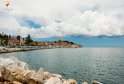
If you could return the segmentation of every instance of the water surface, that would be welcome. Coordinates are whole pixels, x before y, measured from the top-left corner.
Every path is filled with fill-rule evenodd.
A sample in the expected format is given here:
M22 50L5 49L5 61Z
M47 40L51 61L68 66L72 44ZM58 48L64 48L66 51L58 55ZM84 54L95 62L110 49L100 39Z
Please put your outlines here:
M67 48L63 48L59 49L49 49L32 51L22 52L16 52L12 53L0 54L0 56L9 57L15 57L19 59L20 60L27 62L33 69L37 70L42 67L43 68L49 71L49 72L58 73L62 75L66 78L71 78L75 79L81 84L82 81L86 81L90 82L92 80L97 80L102 82L105 84L124 84L124 49L122 48L79 48L75 49Z

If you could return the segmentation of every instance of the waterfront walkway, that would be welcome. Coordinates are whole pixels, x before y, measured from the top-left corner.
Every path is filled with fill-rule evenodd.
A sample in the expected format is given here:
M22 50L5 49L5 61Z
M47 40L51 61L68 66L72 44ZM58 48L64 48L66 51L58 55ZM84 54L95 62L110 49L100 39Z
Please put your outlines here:
M7 53L14 52L25 51L38 50L43 49L47 49L45 48L35 47L31 47L19 48L17 47L13 48L1 47L0 48L0 53Z

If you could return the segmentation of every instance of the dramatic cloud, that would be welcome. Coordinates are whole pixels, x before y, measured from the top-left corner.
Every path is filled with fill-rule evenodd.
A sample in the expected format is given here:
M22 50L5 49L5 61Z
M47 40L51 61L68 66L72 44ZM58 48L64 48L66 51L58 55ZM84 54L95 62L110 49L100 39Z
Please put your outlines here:
M37 0L39 1L33 0L10 0L11 4L11 10L8 11L4 6L5 0L1 0L0 7L0 32L4 32L10 34L26 36L28 34L30 34L35 37L40 38L44 38L60 36L63 34L65 36L89 36L93 37L100 36L119 36L124 35L124 26L123 21L124 23L124 1L122 0L115 1L113 0L65 0Z

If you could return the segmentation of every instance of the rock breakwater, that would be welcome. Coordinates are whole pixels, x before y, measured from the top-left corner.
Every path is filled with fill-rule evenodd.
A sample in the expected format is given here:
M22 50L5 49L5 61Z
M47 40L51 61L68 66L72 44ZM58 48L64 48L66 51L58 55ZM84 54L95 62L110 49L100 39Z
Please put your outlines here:
M51 73L41 68L37 72L31 69L31 68L27 63L17 60L19 59L7 58L0 58L0 84L78 84L76 80L72 79L64 79L61 75L53 73ZM97 81L93 81L89 84L103 84ZM88 84L87 82L83 82L82 84Z

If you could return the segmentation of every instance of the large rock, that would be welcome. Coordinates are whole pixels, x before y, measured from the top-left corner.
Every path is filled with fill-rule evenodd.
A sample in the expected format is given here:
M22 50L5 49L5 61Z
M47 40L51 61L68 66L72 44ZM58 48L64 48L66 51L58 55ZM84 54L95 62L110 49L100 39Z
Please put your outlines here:
M98 81L91 81L91 83L89 84L104 84Z
M24 62L20 61L16 59L4 58L0 58L0 80L12 81L10 82L14 81L18 81L23 83L32 84L41 84L43 79L42 75L41 75L30 69L30 67Z
M34 71L29 70L25 70L18 68L13 68L10 70L9 70L3 66L0 66L0 79L4 79L3 80L14 82L12 81L18 81L22 83L31 84L40 84L44 81L41 80L43 80L42 76Z
M77 81L72 79L67 79L69 80L66 80L62 83L65 84L77 84Z
M11 74L15 77L15 79L21 82L32 84L35 83L33 84L37 84L42 83L43 77L39 74L32 70L26 70L18 68L14 67L16 68L12 68L11 70ZM34 83L29 83L32 82Z
M42 75L43 79L45 80L50 78L51 77L57 77L61 79L62 79L62 76L59 74L57 74L51 73L47 71L42 68L40 68L37 73L41 75Z
M0 65L0 79L3 80L13 81L14 79L14 78L11 74L10 70L9 70L3 66Z
M61 79L62 79L62 76L59 74L52 74L53 77L57 77Z
M17 81L13 81L13 84L24 84Z
M40 68L37 73L42 74L45 72L47 71L42 68Z
M0 65L1 65L7 68L7 69L11 69L14 65L15 66L19 68L21 68L25 70L31 70L30 66L26 63L18 60L19 59L13 58L0 58Z
M51 77L51 78L47 80L44 84L62 84L62 80L61 80L57 77Z
M43 72L43 73L39 75L42 75L44 81L45 80L46 80L54 76L50 73L46 71L47 72Z
M84 82L81 84L88 84L88 82Z

